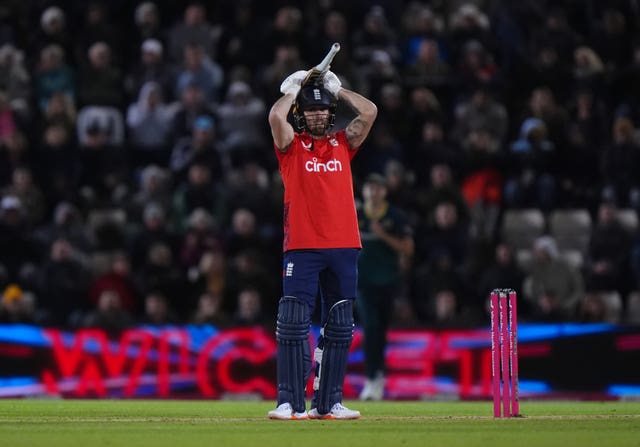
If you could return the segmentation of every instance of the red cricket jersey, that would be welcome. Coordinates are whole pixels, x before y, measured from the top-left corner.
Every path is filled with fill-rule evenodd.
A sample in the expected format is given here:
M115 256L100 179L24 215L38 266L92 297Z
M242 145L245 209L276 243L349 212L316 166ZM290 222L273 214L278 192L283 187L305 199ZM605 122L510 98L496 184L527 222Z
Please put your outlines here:
M344 131L342 130L321 139L314 139L307 133L296 133L292 142L287 151L283 153L274 146L285 189L284 194L284 236L283 247L284 251L296 249L349 248L361 248L361 243L355 206L352 176L350 163L357 150L351 150Z

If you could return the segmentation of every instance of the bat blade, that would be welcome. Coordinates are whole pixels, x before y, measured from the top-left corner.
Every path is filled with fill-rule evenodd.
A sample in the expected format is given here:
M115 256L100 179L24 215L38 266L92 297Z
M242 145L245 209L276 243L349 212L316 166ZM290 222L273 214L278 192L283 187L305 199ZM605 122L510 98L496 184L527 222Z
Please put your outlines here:
M310 70L302 83L302 86L312 85L316 85L320 83L326 72L329 71L331 63L336 55L340 50L340 44L336 42L331 47L329 51L321 62Z

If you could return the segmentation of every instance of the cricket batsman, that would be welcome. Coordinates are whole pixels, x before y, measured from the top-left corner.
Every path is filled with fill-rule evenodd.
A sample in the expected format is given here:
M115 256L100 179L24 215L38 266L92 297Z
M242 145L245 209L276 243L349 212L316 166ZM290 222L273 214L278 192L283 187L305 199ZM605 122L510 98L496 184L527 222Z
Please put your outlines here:
M342 87L341 82L335 74L320 64L310 71L296 71L283 81L280 88L283 96L274 103L268 115L280 172L284 185L283 296L279 302L277 320L277 407L268 413L269 418L284 420L315 419L358 419L361 413L342 406L343 385L354 326L353 308L357 287L357 260L361 245L355 203L350 163L369 133L377 115L377 106L361 95ZM309 340L310 323L318 295L321 308L321 333L314 354L315 379L310 410L306 411L306 382L312 367ZM338 100L352 108L356 115L345 129L332 132ZM297 130L286 120L291 108Z

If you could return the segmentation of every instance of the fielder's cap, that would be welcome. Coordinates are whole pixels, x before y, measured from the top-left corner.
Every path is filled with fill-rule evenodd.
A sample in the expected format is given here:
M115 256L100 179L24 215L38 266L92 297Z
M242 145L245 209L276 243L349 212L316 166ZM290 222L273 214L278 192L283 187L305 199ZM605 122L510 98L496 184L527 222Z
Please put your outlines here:
M163 52L163 45L159 40L150 38L143 41L141 45L141 50L144 52L152 53L161 55Z
M386 178L382 175L378 173L371 173L366 178L364 183L368 183L377 184L382 186L386 186L387 184Z
M213 119L209 116L205 115L201 115L196 118L194 122L193 127L194 129L203 130L213 130L214 128L214 123Z
M2 210L15 209L20 209L21 207L21 202L19 198L15 196L9 195L4 197L0 203L0 207Z

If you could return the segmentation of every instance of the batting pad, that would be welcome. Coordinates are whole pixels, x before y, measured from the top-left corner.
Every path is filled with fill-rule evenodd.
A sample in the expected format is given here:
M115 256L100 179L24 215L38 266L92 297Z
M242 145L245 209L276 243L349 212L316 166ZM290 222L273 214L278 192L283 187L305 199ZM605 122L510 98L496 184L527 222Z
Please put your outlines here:
M284 296L279 302L276 333L277 345L277 370L278 392L278 405L289 402L295 412L305 412L305 392L306 378L310 369L311 357L308 339L310 327L310 319L308 305L294 296Z
M334 304L329 311L327 321L323 329L323 348L318 370L318 389L316 395L316 402L318 411L321 415L328 413L334 404L342 401L343 383L346 372L349 349L354 335L353 300L342 300Z

